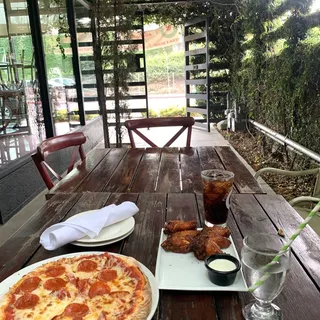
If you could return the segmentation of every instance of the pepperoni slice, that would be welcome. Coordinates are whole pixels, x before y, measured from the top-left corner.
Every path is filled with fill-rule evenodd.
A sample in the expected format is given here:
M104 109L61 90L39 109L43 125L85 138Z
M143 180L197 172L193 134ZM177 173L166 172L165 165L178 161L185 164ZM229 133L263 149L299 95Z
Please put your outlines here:
M58 291L60 289L65 287L67 283L67 282L60 278L51 278L46 281L43 286L44 286L45 289L53 291Z
M14 311L13 307L9 306L11 307L7 307L5 310L5 316L4 320L14 320Z
M63 315L67 317L77 318L81 318L86 315L89 311L89 307L87 305L83 304L75 303L71 303L73 304L69 304L65 309Z
M92 298L96 296L101 295L109 294L110 292L111 291L109 286L105 283L101 281L96 281L90 288L88 294L90 298Z
M39 302L39 298L37 295L28 293L25 293L24 295L18 298L14 305L18 309L27 309L35 307L38 303Z
M100 272L98 278L101 280L106 282L109 281L115 280L117 277L117 271L115 270L104 270Z
M15 293L27 292L31 292L36 289L39 285L41 280L39 277L31 277L26 279L16 288Z
M96 262L89 260L84 260L80 262L77 268L78 271L89 272L95 271L96 270L98 265L97 264Z
M65 267L63 266L52 266L47 269L46 268L45 275L48 277L56 277L60 276L65 273Z
M89 285L89 279L79 279L77 283L77 287L80 292L84 292Z

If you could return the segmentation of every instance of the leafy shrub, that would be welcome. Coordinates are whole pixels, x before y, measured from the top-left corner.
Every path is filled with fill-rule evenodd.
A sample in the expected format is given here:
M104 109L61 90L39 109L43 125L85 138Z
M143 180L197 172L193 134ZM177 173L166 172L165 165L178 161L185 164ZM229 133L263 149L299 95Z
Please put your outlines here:
M163 117L174 117L185 116L186 114L186 108L184 107L171 106L171 107L165 109L161 109L160 112L160 116Z

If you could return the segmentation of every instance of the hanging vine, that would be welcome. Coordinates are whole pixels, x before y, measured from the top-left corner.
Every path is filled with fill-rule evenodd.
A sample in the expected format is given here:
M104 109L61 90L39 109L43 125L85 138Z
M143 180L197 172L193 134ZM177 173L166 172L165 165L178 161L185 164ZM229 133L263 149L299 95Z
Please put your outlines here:
M100 88L100 95L106 95L112 98L114 106L116 141L116 147L122 147L122 119L130 116L126 100L129 90L128 83L131 78L133 72L136 68L135 52L137 51L137 46L131 43L133 26L138 22L136 6L126 6L124 0L109 0L109 1L95 0L93 11L93 19L96 23L95 44L99 43L99 48L95 49L95 58L100 59L102 72L106 75L98 81L103 81L107 90ZM101 97L100 100L102 109L106 107Z
M64 59L66 59L65 49L63 45L62 37L66 38L70 37L68 21L67 20L67 16L66 12L62 12L61 10L58 15L58 24L57 22L58 30L58 34L56 38L57 47L58 47L60 51L63 58ZM62 9L65 11L66 5L66 0L50 0L53 2L49 5L51 5L60 9Z

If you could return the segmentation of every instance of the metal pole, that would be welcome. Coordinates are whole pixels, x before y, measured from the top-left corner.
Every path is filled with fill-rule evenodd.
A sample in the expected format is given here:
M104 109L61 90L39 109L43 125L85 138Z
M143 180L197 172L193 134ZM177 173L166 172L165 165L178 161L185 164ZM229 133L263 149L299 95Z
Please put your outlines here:
M77 98L79 112L80 124L84 126L86 121L85 119L84 100L80 66L80 59L79 57L78 46L76 28L75 14L74 5L74 0L67 0L66 2L67 12L67 16L68 22L71 41L72 55L72 61L75 80L76 84Z
M46 138L53 137L55 134L50 104L49 93L48 87L47 74L44 55L44 51L41 27L40 15L39 10L38 1L31 0L27 0L29 19L35 58L35 63L37 70L38 78L40 89L40 95L42 103L43 114L46 134Z
M141 33L142 31L142 43L143 55L144 73L145 92L146 100L147 118L149 118L149 108L148 91L147 74L146 55L145 41L144 28L144 16L142 12L141 14L141 22L142 28ZM140 75L140 73L137 74Z
M284 144L287 145L297 151L298 151L316 161L320 163L320 155L305 147L284 136L265 126L253 120L249 120L250 123L261 131L265 133L271 138L276 141Z

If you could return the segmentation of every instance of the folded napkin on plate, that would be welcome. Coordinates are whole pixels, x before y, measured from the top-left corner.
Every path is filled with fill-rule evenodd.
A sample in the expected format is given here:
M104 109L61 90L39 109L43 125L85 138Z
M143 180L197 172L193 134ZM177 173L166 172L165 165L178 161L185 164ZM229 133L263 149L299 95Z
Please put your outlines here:
M69 219L65 222L59 223L51 226L44 231L40 237L40 242L46 250L54 250L68 243L78 240L87 235L92 238L98 235L103 228L128 218L136 214L139 210L137 206L132 202L126 201L119 205L111 205L104 207L99 210L82 215L75 216Z

